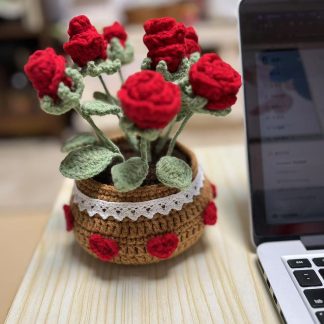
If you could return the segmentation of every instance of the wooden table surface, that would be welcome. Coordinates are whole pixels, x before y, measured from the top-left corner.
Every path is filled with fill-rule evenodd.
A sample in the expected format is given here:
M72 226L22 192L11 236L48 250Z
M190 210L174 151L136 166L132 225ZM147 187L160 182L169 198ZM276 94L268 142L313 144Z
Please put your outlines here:
M247 183L244 148L238 146L202 148L195 150L209 178L217 184L219 194L217 200L219 220L215 227L207 227L203 237L195 246L182 255L170 260L147 266L123 266L100 262L88 255L74 243L73 235L66 232L62 208L62 204L68 203L73 181L66 181L59 194L52 215L37 248L7 317L6 323L144 323L205 323L279 323L279 319L257 267L254 249L251 243L249 229Z

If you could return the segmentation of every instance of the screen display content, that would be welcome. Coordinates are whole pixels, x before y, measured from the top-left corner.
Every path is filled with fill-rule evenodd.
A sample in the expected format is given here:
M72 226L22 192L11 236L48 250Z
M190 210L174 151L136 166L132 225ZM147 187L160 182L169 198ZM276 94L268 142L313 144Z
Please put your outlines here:
M301 12L296 9L279 13L268 8L259 14L254 10L241 15L241 29L243 69L250 175L254 225L257 231L271 235L293 234L294 231L315 233L319 230L324 231L324 27L324 10ZM281 32L274 35L273 31L284 24L285 28L281 28ZM245 21L251 28L242 25Z

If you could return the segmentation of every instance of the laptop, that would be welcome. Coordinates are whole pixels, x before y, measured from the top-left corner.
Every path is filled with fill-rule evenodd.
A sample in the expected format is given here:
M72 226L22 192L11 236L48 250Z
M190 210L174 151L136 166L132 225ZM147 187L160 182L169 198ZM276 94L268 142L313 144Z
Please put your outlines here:
M302 0L297 1L277 0L242 0L239 7L239 20L243 77L248 159L248 165L253 241L257 248L257 255L261 271L281 317L284 322L295 324L324 323L324 1Z

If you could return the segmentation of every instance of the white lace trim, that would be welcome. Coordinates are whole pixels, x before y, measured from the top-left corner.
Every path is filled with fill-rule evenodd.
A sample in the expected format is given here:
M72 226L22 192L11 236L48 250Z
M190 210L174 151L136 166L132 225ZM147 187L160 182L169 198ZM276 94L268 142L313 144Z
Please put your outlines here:
M183 205L193 201L193 197L199 195L204 181L204 175L201 167L199 166L197 175L191 185L187 190L165 197L142 202L109 202L91 198L81 192L75 185L73 189L73 202L76 203L81 211L86 210L89 216L92 217L97 214L102 218L107 219L110 215L117 220L120 221L127 217L135 221L141 216L152 219L154 215L158 213L164 215L169 214L171 210L181 210Z

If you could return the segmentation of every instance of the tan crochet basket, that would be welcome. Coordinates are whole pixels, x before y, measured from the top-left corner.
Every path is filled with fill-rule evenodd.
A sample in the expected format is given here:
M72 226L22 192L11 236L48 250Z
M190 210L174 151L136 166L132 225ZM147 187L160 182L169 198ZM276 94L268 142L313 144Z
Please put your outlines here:
M98 255L90 248L89 239L91 235L98 234L105 238L114 240L118 245L118 254L108 261L113 263L124 264L147 264L161 261L162 259L149 253L147 247L147 242L152 238L169 233L173 233L177 235L178 239L178 245L169 258L173 257L183 252L199 240L202 234L204 229L203 213L207 205L213 198L211 186L210 182L205 178L199 194L193 197L193 201L183 205L181 210L178 211L174 209L167 215L155 214L152 219L142 216L134 221L127 217L120 221L110 216L105 220L97 214L91 217L86 210L80 211L79 206L73 202L73 195L71 199L71 209L74 220L74 232L77 242L89 253L98 259ZM80 192L91 198L112 202L141 202L164 197L177 193L177 189L167 187L161 184L144 186L130 192L124 193L118 192L113 186L100 183L92 179L76 181L76 186ZM189 157L193 173L193 180L196 176L198 171L197 159L193 153L182 145L177 144L177 148Z

